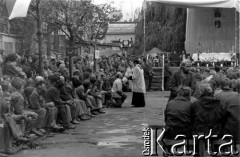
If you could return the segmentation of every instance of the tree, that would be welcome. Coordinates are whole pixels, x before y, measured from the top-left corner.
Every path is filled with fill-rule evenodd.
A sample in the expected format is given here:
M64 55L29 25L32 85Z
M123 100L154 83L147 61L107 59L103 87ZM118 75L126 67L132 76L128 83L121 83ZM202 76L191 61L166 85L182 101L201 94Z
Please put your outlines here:
M186 24L186 9L178 8L173 7L159 3L152 2L147 4L146 15L146 34L145 38L146 42L146 51L148 51L155 47L156 47L163 51L167 51L169 52L174 50L178 50L179 51L184 49L185 34ZM143 11L141 11L139 16L140 18L138 23L137 24L135 32L135 43L134 48L135 52L137 52L142 53L143 47Z
M117 14L110 16L108 16L112 13L116 12L120 12L111 6L111 4L95 5L89 1L69 0L32 0L29 11L29 15L35 22L37 26L37 31L39 47L39 55L40 75L43 69L43 65L42 56L43 56L41 48L42 43L41 40L42 32L41 27L43 22L47 24L48 29L48 33L55 31L61 31L66 35L67 39L68 48L73 49L76 44L86 45L87 44L98 39L102 39L106 33L109 23L119 20L122 16L122 14ZM70 67L70 75L71 73L71 65Z
M49 1L47 0L32 0L28 11L28 16L25 18L18 18L13 20L12 19L10 23L11 25L11 30L22 36L25 42L24 41L24 46L27 54L30 54L30 52L28 52L30 49L30 45L31 45L34 34L36 33L38 42L38 49L39 65L39 69L36 69L39 75L42 75L43 73L43 61L42 42L42 34L43 36L42 29L42 24L46 19L46 15L52 14L51 13L51 9L53 8L49 7Z
M121 14L116 16L110 16L113 12L118 11L110 5L112 4L93 5L90 1L67 0L69 1L63 0L48 0L49 5L46 7L50 7L52 11L51 13L45 12L48 13L44 15L46 21L50 26L59 30L63 32L67 37L68 45L71 50L77 44L83 45L85 44L94 42L96 46L97 39L103 39L107 31L108 25L111 22L117 21L122 17ZM71 73L71 67L70 69L70 75ZM45 8L48 10L50 8ZM71 65L71 58L70 63Z
M102 30L107 31L104 29L109 22L115 21L120 19L121 15L114 16L110 17L110 14L117 10L108 4L96 5L89 2L91 1L68 0L69 1L63 0L48 0L48 8L44 10L51 10L51 14L47 11L46 11L44 17L45 17L44 21L48 23L52 27L58 29L64 33L68 37L69 46L76 43L83 44L87 41L91 40L93 33L95 37L100 38L103 34Z
M10 25L10 32L11 34L15 34L21 37L22 39L22 44L23 42L22 48L23 54L19 54L22 56L22 55L26 55L30 54L30 48L32 41L32 39L35 33L36 28L35 19L34 19L30 16L25 17L27 18L16 18L9 21Z
M122 14L121 11L117 10L109 4L105 3L106 4L96 5L94 6L93 11L93 18L91 22L90 21L88 29L87 28L86 33L90 42L94 44L94 70L96 70L96 64L95 53L97 40L102 40L105 36L108 29L108 27L109 23L118 21L122 18Z

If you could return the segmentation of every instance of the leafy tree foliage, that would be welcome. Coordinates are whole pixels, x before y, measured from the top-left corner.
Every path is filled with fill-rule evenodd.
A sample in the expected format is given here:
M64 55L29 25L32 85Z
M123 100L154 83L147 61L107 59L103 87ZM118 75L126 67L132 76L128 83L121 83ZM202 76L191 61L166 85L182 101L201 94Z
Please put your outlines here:
M147 3L146 14L145 13L146 19L146 51L148 51L155 47L159 48L160 50L169 52L175 50L179 51L184 50L185 33L186 25L186 9L181 8L177 8L167 5L166 5L159 3L154 2L150 3ZM140 18L138 23L136 27L136 30L135 43L133 51L134 54L142 54L143 52L143 44L144 40L143 38L144 36L143 31L144 23L143 14L143 10L142 10L139 16Z
M48 4L44 9L47 11L43 11L44 17L45 17L44 21L53 28L60 30L67 36L69 45L70 46L76 43L81 44L85 44L86 42L96 38L99 39L103 38L106 34L108 23L119 19L122 16L114 16L110 17L109 15L115 11L117 11L110 4L94 5L90 1L68 0L46 0ZM50 13L48 10L51 10Z
M98 5L94 5L93 12L93 16L92 21L88 23L89 27L87 27L88 29L86 30L87 38L88 40L93 41L94 39L97 40L102 40L105 36L108 28L108 24L114 22L119 21L122 17L123 16L121 12L115 8L110 5L112 4L108 4L106 3L104 4Z
M68 44L73 44L77 43L79 44L83 44L96 38L100 39L104 37L110 22L114 22L120 20L122 17L122 13L114 8L109 4L94 5L90 1L68 0L32 0L29 10L27 18L19 18L11 20L11 28L12 32L16 33L24 37L24 39L28 40L28 48L31 44L31 41L36 32L36 22L38 18L36 13L37 3L39 8L41 16L40 17L41 22L47 24L47 33L50 34L55 30L59 30L65 34L67 38Z
M42 52L41 48L42 46L41 42L42 28L43 24L47 24L47 31L49 34L55 31L61 31L66 35L67 39L68 47L73 48L77 44L85 44L88 42L96 41L98 39L102 39L105 35L107 31L108 25L110 22L114 22L121 19L122 15L120 14L109 16L112 12L117 12L117 10L110 5L112 4L94 5L89 1L81 0L83 1L75 0L32 0L29 11L29 17L23 20L15 21L13 25L15 30L19 29L22 34L29 31L24 28L26 21L35 26L37 26L37 34L39 46L39 55L40 75L43 68L42 61Z

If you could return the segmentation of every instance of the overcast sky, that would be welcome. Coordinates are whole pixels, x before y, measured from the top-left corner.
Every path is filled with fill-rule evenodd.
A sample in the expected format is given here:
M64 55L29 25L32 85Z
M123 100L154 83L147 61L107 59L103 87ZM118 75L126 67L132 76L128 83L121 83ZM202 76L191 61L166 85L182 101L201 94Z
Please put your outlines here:
M123 19L120 21L129 20L131 18L133 19L134 17L134 13L136 9L137 8L141 8L142 6L143 0L113 0L115 1L111 0L91 0L94 1L92 2L96 4L109 3L113 1L114 2L114 6L117 7L117 8L122 10L123 15Z

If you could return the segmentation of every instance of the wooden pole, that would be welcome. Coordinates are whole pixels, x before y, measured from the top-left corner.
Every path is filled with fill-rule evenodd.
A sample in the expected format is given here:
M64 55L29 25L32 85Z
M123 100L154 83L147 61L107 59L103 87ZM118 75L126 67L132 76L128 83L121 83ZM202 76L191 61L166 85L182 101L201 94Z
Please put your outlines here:
M42 38L41 23L40 8L40 4L41 0L37 0L36 6L37 22L37 30L38 44L38 48L39 64L39 69L35 69L38 70L39 75L42 76L43 72L43 60L42 45Z
M165 63L165 56L163 54L163 57L162 62L163 60L162 67L162 91L166 90L164 88L164 73L165 67L164 69Z
M73 74L72 68L73 64L72 59L72 50L71 50L67 53L69 53L69 70L70 80L72 80L72 72Z
M239 38L238 36L239 41L238 52L238 58L236 53L236 63L235 64L237 67L240 59L239 56L240 58L240 12L238 12L238 18L239 16L238 21L238 32Z
M96 50L97 38L95 36L94 47L94 57L93 55L94 63L94 72L96 72Z
M236 55L235 58L235 66L237 63L237 43L238 41L237 42L238 38L237 35L238 37L238 18L237 17L238 13L236 9L235 11L235 43L234 54Z
M146 25L146 0L144 0L144 5L143 10L144 14L143 12L144 16L144 29L143 27L144 31L143 29L144 33L144 37L143 50L143 55L145 55L146 51L145 53L146 49L146 38L145 40L146 32L145 33Z

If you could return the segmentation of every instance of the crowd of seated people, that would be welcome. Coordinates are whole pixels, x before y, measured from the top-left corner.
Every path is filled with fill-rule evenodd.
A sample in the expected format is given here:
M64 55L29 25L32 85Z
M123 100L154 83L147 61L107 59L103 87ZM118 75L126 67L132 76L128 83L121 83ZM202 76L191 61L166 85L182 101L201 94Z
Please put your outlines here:
M239 69L226 70L226 73L217 65L214 70L208 70L203 73L193 68L189 64L189 73L192 74L187 76L191 76L192 83L186 84L181 84L174 90L176 93L175 97L168 102L166 106L165 113L165 120L166 136L163 138L170 139L174 139L178 135L185 135L188 139L193 139L193 135L205 135L205 137L209 135L211 130L211 135L216 135L221 138L225 135L232 135L234 143L239 152L240 140L240 115L239 117L240 109L240 84ZM185 80L189 79L190 77L180 77L179 82L186 82ZM177 74L181 76L181 74L177 70ZM174 74L175 78L172 78L172 80L176 79L176 74ZM190 87L189 85L192 85L194 82L194 86Z
M97 63L97 71L93 72L92 62L86 58L74 58L73 71L72 78L70 79L68 60L51 58L44 60L43 76L39 76L38 58L35 56L21 57L16 54L9 54L1 64L0 77L0 152L7 154L13 154L24 148L24 144L29 142L32 136L37 136L41 137L52 132L63 132L68 129L75 129L77 125L81 125L81 121L89 120L100 114L104 114L107 106L121 108L127 96L122 92L126 82L124 81L123 76L129 66L127 75L131 75L133 67L125 59L117 58L114 59L104 58ZM205 117L213 112L217 116L207 116L216 118L219 122L224 114L225 125L220 127L225 128L224 131L228 131L233 134L237 134L236 129L231 128L234 124L239 127L237 116L239 108L239 71L229 68L224 74L218 66L214 71L201 71L189 67L187 62L181 65L182 70L171 76L178 76L182 79L181 75L184 71L187 80L184 84L184 86L190 85L191 93L187 93L187 88L182 88L181 92L176 92L177 86L185 81L171 81L170 88L173 92L172 99L167 106L166 115L166 124L170 129L173 125L180 130L184 126L191 128L196 120L198 125L202 123L207 119L198 118L198 111L194 116L193 114L197 109L201 110ZM131 89L131 82L128 81L127 87ZM184 118L183 122L176 122L180 118ZM207 83L211 86L204 86L200 83ZM190 134L193 130L184 130ZM178 112L181 112L180 116L176 118ZM237 139L240 136L234 135ZM219 103L224 105L219 107ZM174 125L170 120L173 119ZM191 74L186 73L189 70ZM223 107L224 113L221 112ZM195 82L191 80L195 78ZM185 111L177 111L180 109ZM185 114L190 112L191 114Z
M98 63L103 69L99 69L94 73L91 64L87 59L79 58L74 59L72 79L70 79L68 60L58 60L54 58L44 60L43 76L39 76L38 58L35 56L30 56L23 58L15 54L8 54L1 65L0 82L1 87L0 96L0 152L7 154L13 154L26 147L28 142L34 137L41 137L54 132L63 132L68 129L75 129L77 125L81 125L81 121L89 120L100 114L104 114L107 107L121 107L126 97L122 92L122 80L113 86L113 82L121 79L123 74L120 72L117 73L121 64L123 72L125 71L123 62L117 59L111 62L104 59ZM112 93L117 93L125 97L121 99L112 96Z

